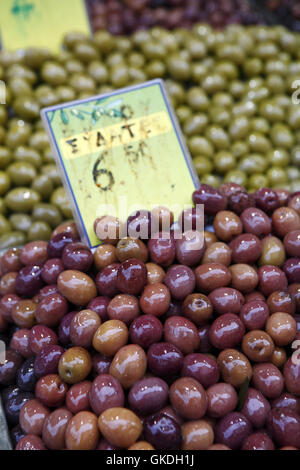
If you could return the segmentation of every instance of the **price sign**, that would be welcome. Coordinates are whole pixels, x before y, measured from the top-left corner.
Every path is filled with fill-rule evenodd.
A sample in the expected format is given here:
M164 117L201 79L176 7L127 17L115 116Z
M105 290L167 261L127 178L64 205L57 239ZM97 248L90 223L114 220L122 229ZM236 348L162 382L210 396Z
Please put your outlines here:
M49 49L54 52L58 52L60 48L62 37L69 31L77 31L90 34L90 27L84 0L2 0L0 3L0 23L2 47L9 49L16 49L30 47L43 47Z
M133 212L139 209L151 210L154 206L163 205L172 209L177 217L185 205L192 206L192 193L198 184L197 176L170 103L162 80L155 80L104 95L44 109L41 114L62 172L64 182L72 203L74 215L80 226L82 236L92 249L100 243L93 231L93 224L96 218L105 215L114 215L124 221Z

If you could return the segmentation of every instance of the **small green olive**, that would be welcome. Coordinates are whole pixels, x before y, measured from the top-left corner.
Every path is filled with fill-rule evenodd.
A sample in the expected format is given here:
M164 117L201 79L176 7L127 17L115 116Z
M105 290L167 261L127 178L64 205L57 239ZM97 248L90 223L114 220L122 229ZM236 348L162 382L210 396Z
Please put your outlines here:
M32 223L32 221L31 217L27 214L19 213L14 213L16 214L12 214L9 218L9 221L13 230L17 231L21 231L26 233L29 229Z
M33 181L31 187L32 189L39 193L44 200L48 200L50 197L54 189L54 186L52 181L47 175L43 174L36 176Z
M8 173L3 171L0 171L0 196L3 196L9 189L11 185L11 181L10 177Z
M20 212L26 212L24 213L30 212L33 208L35 204L39 203L41 198L39 194L35 191L29 188L23 187L19 187L14 189L13 189L8 192L5 197L5 202L7 206L11 211Z
M60 212L58 208L54 205L53 204L39 203L34 206L32 213L32 217L34 221L42 221L46 222L53 228L54 228L59 225L62 221L62 217Z
M47 241L50 240L51 234L51 228L49 224L43 221L37 221L32 223L27 233L28 241L32 241L39 240Z
M13 163L7 168L7 172L13 184L17 186L25 186L30 185L37 174L36 170L34 166L27 162L23 161L24 162L17 162Z
M65 217L71 219L72 217L72 213L68 199L65 191L63 187L58 187L52 194L50 201L50 203L54 205L61 211L64 216Z
M0 215L0 236L5 235L3 234L9 233L12 229L12 227L9 221L1 214Z
M6 147L0 146L0 169L2 170L6 168L10 163L12 160L12 154L10 150Z
M26 243L27 239L26 235L23 232L19 231L13 231L8 233L4 234L0 237L0 250L5 250L11 248L20 247L24 245Z

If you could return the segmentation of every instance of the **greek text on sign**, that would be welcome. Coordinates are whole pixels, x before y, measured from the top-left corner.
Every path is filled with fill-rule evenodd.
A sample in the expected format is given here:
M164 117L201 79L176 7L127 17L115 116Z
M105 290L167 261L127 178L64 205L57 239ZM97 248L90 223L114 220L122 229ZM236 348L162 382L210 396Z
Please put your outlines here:
M85 132L66 138L61 139L60 144L62 151L67 158L74 158L86 155L96 151L103 147L109 148L124 145L153 137L162 134L167 133L171 128L171 122L167 112L159 112L148 116L135 119L128 120L128 122L104 127L96 130Z

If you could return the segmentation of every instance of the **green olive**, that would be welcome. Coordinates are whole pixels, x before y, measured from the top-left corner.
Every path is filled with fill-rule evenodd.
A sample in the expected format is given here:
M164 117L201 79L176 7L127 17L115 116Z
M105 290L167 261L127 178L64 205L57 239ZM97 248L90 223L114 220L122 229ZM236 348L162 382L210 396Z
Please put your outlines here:
M252 190L249 192L253 192L263 187L268 187L269 183L269 181L266 175L259 173L254 173L249 177L247 187L249 191L250 189Z
M62 85L63 86L59 86L55 89L55 93L58 98L59 102L66 102L75 100L76 96L76 94L75 92L71 87Z
M9 218L9 221L13 230L27 233L32 223L32 221L31 217L27 214L19 213L14 213L16 214L12 214Z
M51 61L47 61L43 66L41 70L41 75L44 81L49 84L55 86L66 84L68 75L65 69L61 64Z
M247 77L251 77L256 76L262 73L263 68L263 64L262 60L256 57L254 57L247 59L243 64L243 70L245 74Z
M185 41L185 45L190 54L192 58L197 60L202 58L206 56L207 52L207 49L204 42L200 39L194 36L190 37Z
M23 232L19 231L12 231L1 236L0 239L0 250L5 250L11 248L22 246L24 246L27 240L26 236Z
M14 108L15 110L22 119L29 120L33 120L39 117L40 110L40 106L38 101L34 98L30 96L20 96L15 100L14 104Z
M193 87L188 90L186 99L188 104L193 110L198 111L206 111L209 107L209 101L208 97L204 91L200 88L196 87Z
M96 47L88 42L77 42L74 47L73 51L76 57L77 58L84 63L88 63L99 58L99 53Z
M29 145L38 151L42 151L49 147L49 142L48 137L44 129L33 133L29 140Z
M40 85L35 91L35 95L41 107L44 107L51 106L58 103L59 99L57 94L50 86L46 85Z
M39 69L45 61L50 59L51 55L50 51L48 49L44 48L38 48L32 47L25 50L25 59L27 66L33 69Z
M217 51L217 55L219 59L228 60L233 62L237 64L241 64L243 62L244 58L244 52L242 48L242 47L237 44L231 44L227 43L227 44L222 43L218 46Z
M218 173L223 174L228 172L236 167L236 160L233 154L227 151L223 150L217 153L214 157L214 165Z
M231 150L234 157L238 159L245 155L249 152L249 148L246 142L244 141L236 141L232 143Z
M12 160L12 154L10 150L6 147L0 146L0 168L1 170L6 168L10 163Z
M212 157L214 153L214 148L211 143L207 138L199 136L192 136L188 141L188 146L191 152L192 156L202 155L208 157Z
M190 66L188 62L177 55L173 55L167 59L167 68L172 78L178 80L182 81L184 80L188 80L190 76L191 70Z
M15 63L8 67L6 71L6 77L8 80L14 78L20 78L24 80L30 85L34 85L37 81L37 76L35 72L28 67L24 65L19 64Z
M36 168L40 168L42 164L42 160L41 156L39 152L33 148L22 146L18 146L20 147L17 147L14 154L14 158L16 162L26 162L32 165Z
M61 49L63 50L60 50L56 58L59 63L64 65L66 62L72 59L73 55L71 52L65 49Z
M83 64L77 59L74 58L69 60L64 64L66 72L71 75L75 74L76 73L84 73L85 68Z
M113 50L115 43L115 38L108 32L104 30L99 30L101 31L96 32L93 39L95 45L96 45L100 52L106 54Z
M61 211L64 216L64 217L72 219L71 218L73 217L69 202L69 200L63 187L58 187L52 194L50 201L50 203L54 205Z
M119 36L117 42L118 50L125 55L126 55L131 51L132 47L132 43L130 39L128 37L124 36Z
M235 140L240 140L244 138L248 135L249 129L249 120L246 116L240 115L238 116L233 118L229 127L229 134L232 140L237 141Z
M162 43L159 41L155 41L151 40L153 41L148 41L143 44L142 46L142 50L145 57L149 60L154 60L159 59L157 60L164 59L166 56L166 50Z
M174 98L177 103L177 104L181 104L185 102L185 91L182 85L172 80L167 80L166 83L166 87L167 85L168 92L171 98Z
M190 65L191 69L191 76L192 80L196 83L198 83L203 79L204 79L206 75L207 75L209 70L207 66L201 62L194 62Z
M80 42L84 42L86 40L86 36L84 33L75 31L71 31L67 33L64 38L63 41L65 45L68 49L73 49L73 48L76 44Z
M11 185L11 181L10 177L8 173L3 171L0 171L0 196L3 196L9 189Z
M263 60L266 60L277 57L279 52L277 45L275 43L266 41L258 44L257 45L255 52L257 56Z
M220 177L219 177L216 175L210 174L206 174L201 177L201 183L209 185L214 187L217 188L220 186L221 182Z
M272 150L268 152L267 157L270 166L271 165L285 168L289 165L290 159L289 153L285 149L281 148L273 148Z
M249 100L245 101L242 101L238 103L233 106L232 111L233 116L240 116L242 115L247 117L251 117L255 115L257 111L257 106L253 101Z
M294 143L294 137L288 126L282 123L277 123L272 126L270 134L272 141L275 146L281 147L290 150Z
M41 171L43 175L46 175L51 180L54 187L55 187L61 184L61 180L59 171L58 167L54 164L49 164L43 166Z
M206 127L208 123L208 119L206 114L202 113L198 113L191 116L186 119L184 125L183 129L186 136L189 136L201 133Z
M200 177L206 174L210 174L211 173L213 169L213 165L210 159L204 156L197 156L193 159L193 163L198 175Z
M265 265L282 266L286 258L285 253L284 245L280 239L274 236L267 236L262 241L262 253L258 261L259 266Z
M192 116L192 111L190 107L185 105L181 105L176 108L176 112L178 119L181 124L185 123L185 121Z
M148 63L145 69L146 74L148 78L164 77L166 73L166 67L163 61L161 60L153 60L149 63Z
M229 142L230 144L229 138L227 134L222 127L214 125L209 125L211 126L208 126L205 133L206 137L210 140L214 147L221 150L222 149L227 149L229 146Z
M284 77L287 75L287 69L286 65L283 60L277 59L270 59L266 62L265 67L265 72L267 75L273 73L280 75Z
M288 179L288 180L292 182L293 181L299 179L300 179L300 169L295 166L289 166L286 168Z
M18 77L15 78L11 78L8 83L8 87L14 98L21 96L28 95L28 96L32 95L32 87L24 78Z
M291 182L289 190L292 192L299 192L300 190L300 178L296 180Z
M34 206L32 213L32 217L34 221L41 221L46 222L53 228L54 228L59 225L62 221L62 217L60 212L58 208L54 205L53 204L39 203Z
M260 132L264 134L268 134L270 130L270 127L269 123L266 118L260 117L255 117L250 120L250 127L253 132Z
M30 212L33 208L35 204L39 203L41 198L39 194L35 191L29 188L23 187L19 187L14 189L13 189L8 192L5 197L5 202L8 208L12 211L21 212L26 212L24 213Z
M69 81L70 86L78 93L83 92L93 93L95 90L95 83L94 79L90 76L83 73L76 73L71 76L71 77Z
M236 65L229 61L220 61L216 64L215 68L215 72L220 75L229 80L237 79L239 73L238 68Z
M248 154L248 155L241 158L239 162L238 169L250 175L257 172L263 174L266 170L267 166L267 162L265 157L264 156L259 154L254 153L252 154Z
M0 236L5 235L3 234L9 233L12 229L11 223L1 214L0 215Z
M21 145L25 145L27 143L30 136L30 133L26 127L18 126L20 127L14 127L8 130L8 131L6 135L6 144L10 149L14 149L19 146Z
M24 162L17 162L13 163L7 168L7 172L13 184L17 186L26 186L31 184L37 173L35 167L29 163L22 161Z
M271 122L275 122L282 121L284 118L285 113L284 112L283 108L277 104L274 100L265 100L260 104L259 111L261 115L269 121Z
M88 72L91 77L99 84L103 84L107 83L109 75L107 69L103 63L99 61L94 61L89 64L88 68Z
M225 174L224 181L225 182L231 182L239 184L243 186L247 185L246 184L247 178L245 172L244 172L240 170L231 170Z
M54 189L54 186L52 180L46 175L42 174L35 177L32 183L31 188L40 194L43 199L44 200L48 200L50 197Z
M141 68L145 65L145 59L144 55L139 52L135 51L132 51L128 56L128 62L129 66L131 66Z
M262 154L266 153L271 149L271 145L269 139L267 139L267 137L262 134L258 132L254 132L250 134L249 135L247 140L249 147L250 151L255 152L262 153Z
M228 108L232 107L233 102L233 98L232 97L229 93L225 92L219 92L215 94L214 94L212 98L212 103L219 107Z
M111 69L110 76L110 80L113 86L117 88L119 88L123 87L127 85L129 81L129 71L127 67L123 65L119 64Z
M227 127L230 123L231 119L231 115L229 110L224 107L212 106L209 109L209 114L211 123L215 124L222 127Z
M286 88L285 81L280 75L272 74L273 75L269 75L266 80L266 85L270 92L274 94L277 93L284 93Z
M147 80L147 76L145 72L142 70L138 68L133 67L129 67L128 70L129 78L131 83L134 84L140 83L145 81Z
M291 107L290 105L287 121L289 125L292 129L299 129L300 127L300 109L299 105L292 105Z
M269 168L266 174L267 177L271 186L272 187L287 183L287 174L285 170L284 170L280 167L274 167L276 166Z

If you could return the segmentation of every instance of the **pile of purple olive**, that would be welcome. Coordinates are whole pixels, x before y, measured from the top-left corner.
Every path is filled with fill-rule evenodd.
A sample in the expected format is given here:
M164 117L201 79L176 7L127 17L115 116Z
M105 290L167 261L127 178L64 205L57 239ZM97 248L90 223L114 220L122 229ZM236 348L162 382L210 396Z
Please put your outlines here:
M166 207L129 217L126 229L143 226L149 234L154 217L160 227L168 216L170 233L160 232L148 240L139 238L105 239L93 254L80 240L74 223L64 223L53 232L51 240L28 243L23 249L10 249L2 256L0 264L0 338L7 343L6 362L0 366L0 383L2 399L14 447L20 450L66 449L131 450L219 450L300 449L300 193L289 194L286 190L259 189L251 195L239 184L223 183L218 190L203 183L193 194L194 208L184 211L178 221L189 220L193 228L201 215L198 204L203 204L205 222L204 245L191 251L187 234L175 238L173 215ZM100 233L105 219L95 220L95 233ZM110 224L120 228L118 219L109 218Z

